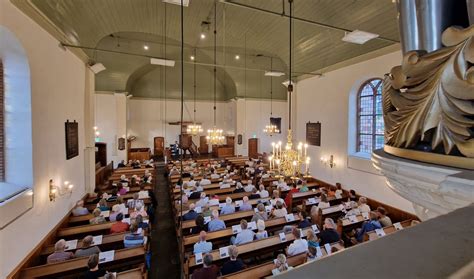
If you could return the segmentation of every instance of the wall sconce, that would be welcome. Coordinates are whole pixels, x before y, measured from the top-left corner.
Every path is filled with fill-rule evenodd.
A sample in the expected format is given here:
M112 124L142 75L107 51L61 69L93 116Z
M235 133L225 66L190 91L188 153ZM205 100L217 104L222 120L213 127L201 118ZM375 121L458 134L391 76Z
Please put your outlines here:
M329 165L330 168L332 168L336 166L336 163L335 163L333 155L332 156L331 154L329 159L322 157L321 158L321 162L325 165Z
M50 201L54 201L57 196L64 196L64 195L72 193L72 190L73 188L75 186L68 181L63 182L63 186L59 186L54 184L53 179L50 179L49 184L49 195Z

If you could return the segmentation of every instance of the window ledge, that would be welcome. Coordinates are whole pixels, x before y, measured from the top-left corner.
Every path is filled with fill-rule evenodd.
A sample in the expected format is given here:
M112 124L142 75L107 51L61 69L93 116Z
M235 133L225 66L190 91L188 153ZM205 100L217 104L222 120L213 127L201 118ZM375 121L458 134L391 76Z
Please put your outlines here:
M371 154L359 152L355 153L353 153L349 155L348 156L348 168L359 171L365 172L376 175L381 175L374 167L371 158Z
M363 152L357 152L349 154L349 157L353 157L359 159L371 160L371 154Z
M14 184L2 182L0 185L0 230L4 228L21 216L26 212L33 207L33 190L29 187L16 185Z

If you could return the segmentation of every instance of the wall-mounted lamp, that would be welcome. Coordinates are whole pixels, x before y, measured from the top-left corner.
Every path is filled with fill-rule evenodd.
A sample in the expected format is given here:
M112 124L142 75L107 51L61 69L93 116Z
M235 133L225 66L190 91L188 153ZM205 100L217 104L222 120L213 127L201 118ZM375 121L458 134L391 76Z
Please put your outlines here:
M55 199L58 195L61 196L72 193L72 190L73 188L75 186L68 181L65 181L62 186L60 185L55 185L52 178L51 180L50 178L49 185L49 195L50 201L54 201Z
M335 163L333 155L330 155L329 159L325 158L326 157L321 157L321 162L326 165L327 165L332 168L336 166L336 163Z

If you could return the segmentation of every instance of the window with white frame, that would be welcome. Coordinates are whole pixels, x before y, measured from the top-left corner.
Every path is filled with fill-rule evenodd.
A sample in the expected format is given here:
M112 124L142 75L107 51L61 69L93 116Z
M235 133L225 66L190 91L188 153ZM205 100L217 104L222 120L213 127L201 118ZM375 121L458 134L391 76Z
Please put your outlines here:
M382 107L382 79L378 78L374 78L363 83L359 89L357 96L357 144L356 148L357 152L370 154L375 149L383 148L384 144L384 127Z

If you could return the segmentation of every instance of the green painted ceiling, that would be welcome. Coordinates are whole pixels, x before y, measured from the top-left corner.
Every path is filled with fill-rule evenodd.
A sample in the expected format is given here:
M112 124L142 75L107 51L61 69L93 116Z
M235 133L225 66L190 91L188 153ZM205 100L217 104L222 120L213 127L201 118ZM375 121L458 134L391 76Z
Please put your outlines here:
M63 34L63 43L90 48L83 51L92 59L104 64L107 69L96 76L96 91L126 91L137 97L168 98L180 98L180 7L157 0L13 0L20 9L28 5L34 8ZM282 0L227 0L217 2L217 58L218 70L217 95L219 100L226 100L237 97L270 98L270 78L264 76L264 71L270 69L270 57L273 57L273 69L288 72L288 18L258 11L231 4L237 3L271 11L282 14ZM342 42L344 31L300 21L294 21L294 77L301 76L393 44L398 38L395 6L391 0L294 0L294 16L307 20L350 30L362 30L379 34L386 39L375 39L363 45L358 45ZM197 99L211 99L213 92L213 26L209 29L201 27L201 21L214 21L214 0L190 0L190 6L184 9L185 77L185 98L193 98L193 63L189 58L196 50ZM289 78L285 76L273 79L273 98L286 100L286 91L281 83ZM161 57L177 61L175 68L149 65L149 57ZM202 41L199 36L204 31L208 37ZM142 49L145 44L149 46L149 50ZM284 9L288 15L288 2ZM234 55L239 55L240 59L236 60Z

